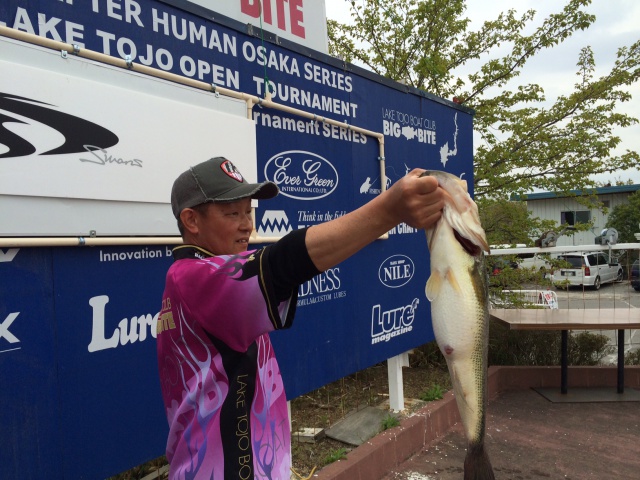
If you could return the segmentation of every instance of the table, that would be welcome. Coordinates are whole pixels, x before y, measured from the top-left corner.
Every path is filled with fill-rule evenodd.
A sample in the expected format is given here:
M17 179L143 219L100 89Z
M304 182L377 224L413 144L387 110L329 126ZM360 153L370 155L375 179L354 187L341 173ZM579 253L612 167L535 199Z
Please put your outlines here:
M624 329L640 329L640 309L626 308L618 309L493 309L489 310L490 316L510 329L515 330L558 330L562 331L561 354L561 394L567 394L568 354L568 330L618 330L618 348L617 393L624 394Z

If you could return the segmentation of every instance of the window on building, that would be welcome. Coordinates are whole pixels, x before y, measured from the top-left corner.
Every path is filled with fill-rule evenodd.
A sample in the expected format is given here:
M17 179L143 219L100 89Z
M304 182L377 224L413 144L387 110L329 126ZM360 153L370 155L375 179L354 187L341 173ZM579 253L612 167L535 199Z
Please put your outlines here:
M588 223L591 219L591 212L587 210L588 211L561 211L561 224L574 225L578 223Z

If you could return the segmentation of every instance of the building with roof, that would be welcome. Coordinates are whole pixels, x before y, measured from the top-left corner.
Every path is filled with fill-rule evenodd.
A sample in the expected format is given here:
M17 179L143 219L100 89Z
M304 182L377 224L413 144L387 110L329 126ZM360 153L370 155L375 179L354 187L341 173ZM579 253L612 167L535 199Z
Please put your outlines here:
M514 200L525 201L532 216L555 221L568 227L581 223L593 222L593 226L590 230L576 233L572 236L561 235L557 241L557 246L585 245L594 244L596 237L600 235L607 222L609 212L618 205L627 203L629 196L640 189L640 183L630 185L607 186L585 191L573 191L566 195L549 192L532 193L524 196L513 197ZM606 213L601 208L591 208L578 201L583 196L595 195L608 212Z

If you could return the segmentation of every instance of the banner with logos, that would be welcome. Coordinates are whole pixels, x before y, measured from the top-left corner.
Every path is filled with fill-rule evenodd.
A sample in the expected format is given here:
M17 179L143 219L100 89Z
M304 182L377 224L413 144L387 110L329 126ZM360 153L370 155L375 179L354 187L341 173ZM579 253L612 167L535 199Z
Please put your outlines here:
M316 114L311 120L261 106L254 107L253 143L256 179L273 181L280 186L280 196L258 204L255 229L263 236L281 236L290 231L335 219L373 199L383 191L379 141L349 128L353 125L384 134L386 188L415 167L449 171L473 183L472 112L452 103L386 80L335 59L263 41L233 28L199 5L195 10L185 1L122 0L64 1L9 0L0 4L0 24L72 43L193 78L263 97L268 88L274 101ZM0 367L9 374L10 388L0 390L0 428L13 434L0 436L0 463L21 478L93 478L109 476L163 454L167 427L158 385L153 324L157 316L166 271L170 264L167 247L143 247L25 248L0 249ZM429 304L424 294L429 262L425 233L402 223L389 232L389 240L378 240L353 257L300 286L294 327L272 335L289 400L309 391L432 340ZM0 106L6 129L0 129L0 169L5 161L14 161L7 146L27 137L27 129L44 128L39 120ZM126 144L139 149L153 139L155 151L175 149L180 140L145 130L143 110L140 126ZM55 109L100 122L102 118L85 107L62 97ZM40 90L25 91L4 81L2 94L24 96L39 101ZM143 201L138 209L112 210L134 222L148 214ZM124 70L116 80L122 90L135 85L137 76ZM155 190L149 198L167 210L170 192ZM220 154L206 132L195 136L213 156ZM171 98L149 104L148 114L158 118ZM65 213L71 223L79 206L65 198ZM189 116L169 119L189 130ZM20 208L15 210L39 218L39 209ZM341 127L322 122L325 117L346 123ZM218 126L232 138L233 124ZM53 135L48 148L55 148L62 139ZM45 161L61 161L55 153ZM29 463L27 475L22 475L24 463ZM99 216L112 217L103 208ZM74 222L74 229L89 229ZM28 158L21 168L28 170Z
M89 478L86 472L97 472L101 478L117 472L106 470L109 463L136 465L140 457L153 458L163 453L162 447L168 430L163 406L154 399L160 394L155 344L157 318L165 274L171 262L170 249L164 246L136 247L52 248L55 306L60 424L67 426L58 433L63 448L62 469L65 478ZM96 451L103 462L97 462Z
M3 373L3 387L0 393L0 457L3 467L3 478L105 478L150 459L162 456L168 430L161 398L157 369L155 331L164 277L171 262L170 247L25 248L0 250L0 368Z

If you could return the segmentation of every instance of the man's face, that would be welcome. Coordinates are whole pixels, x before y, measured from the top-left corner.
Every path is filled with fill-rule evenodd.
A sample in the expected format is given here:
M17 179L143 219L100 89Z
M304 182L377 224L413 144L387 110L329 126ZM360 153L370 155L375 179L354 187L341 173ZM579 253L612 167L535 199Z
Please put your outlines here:
M198 231L194 239L198 245L217 255L224 255L241 253L248 249L250 235L253 229L251 198L247 198L227 203L211 203L196 211L198 226Z

